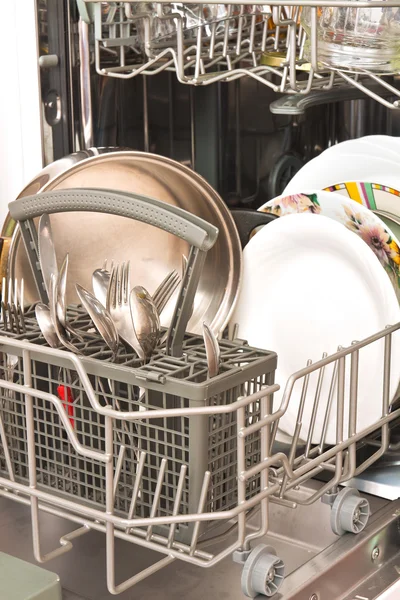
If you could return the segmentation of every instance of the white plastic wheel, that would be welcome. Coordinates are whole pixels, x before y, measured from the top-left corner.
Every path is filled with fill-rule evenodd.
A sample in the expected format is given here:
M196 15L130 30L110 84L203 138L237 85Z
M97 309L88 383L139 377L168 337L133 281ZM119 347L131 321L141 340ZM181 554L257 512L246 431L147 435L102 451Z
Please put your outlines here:
M261 543L253 549L246 561L243 568L241 581L243 593L248 597L253 598L260 594L270 598L279 590L284 578L284 563L276 554L274 548Z
M339 536L349 532L356 534L360 533L366 527L370 513L369 501L360 496L358 491L352 488L344 488L338 494L332 507L331 516L331 526L334 533Z

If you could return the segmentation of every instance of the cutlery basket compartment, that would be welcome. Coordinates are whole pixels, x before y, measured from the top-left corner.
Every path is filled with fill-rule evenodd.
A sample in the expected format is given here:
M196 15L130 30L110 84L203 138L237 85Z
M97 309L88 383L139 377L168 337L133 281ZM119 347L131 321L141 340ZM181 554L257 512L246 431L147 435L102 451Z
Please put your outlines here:
M69 309L70 319L85 337L81 349L83 357L78 360L74 355L47 347L36 325L33 307L26 317L27 333L2 343L2 355L12 354L18 357L11 377L1 374L6 380L33 388L31 414L28 409L23 391L1 390L1 414L6 438L0 446L0 475L29 486L29 458L34 451L35 479L39 489L101 511L106 511L107 494L112 494L112 511L121 518L181 515L173 538L188 544L193 534L194 524L184 524L185 514L212 513L229 510L237 506L237 414L235 410L218 413L218 408L234 405L239 397L249 395L273 383L277 360L276 353L256 350L240 342L221 340L221 368L218 377L209 379L203 337L187 334L184 339L182 357L170 357L160 350L147 365L140 365L136 357L120 349L116 364L111 362L111 354L100 338L88 331L92 326L87 317L74 308ZM246 467L256 466L261 460L260 431L246 438ZM247 424L255 423L260 417L260 402L248 404L246 411ZM256 475L246 485L246 500L260 492L260 476ZM112 448L112 482L107 474L107 465L103 458ZM161 535L168 535L169 526L153 527ZM33 434L34 443L29 449L28 430ZM6 453L10 456L11 472L6 461ZM74 448L73 436L81 446ZM107 427L113 430L107 440ZM69 393L61 396L60 387ZM204 406L209 413L199 414ZM140 418L144 410L149 416ZM117 418L128 413L127 419Z

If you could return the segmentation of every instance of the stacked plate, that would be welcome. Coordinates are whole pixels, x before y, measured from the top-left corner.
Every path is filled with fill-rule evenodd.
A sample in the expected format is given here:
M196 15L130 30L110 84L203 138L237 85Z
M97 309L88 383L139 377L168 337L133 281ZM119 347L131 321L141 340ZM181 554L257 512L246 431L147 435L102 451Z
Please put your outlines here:
M270 201L258 210L282 216L259 230L245 247L243 284L232 321L239 326L239 336L254 346L273 348L279 355L276 381L284 386L291 374L322 357L324 353L331 354L340 346L348 346L355 340L360 340L400 321L400 174L398 168L400 157L400 139L383 136L371 136L343 143L327 150L300 170L288 185L283 195ZM382 415L383 339L361 350L359 361L357 433L375 422ZM327 444L336 444L336 410L331 410L327 430L323 429L333 371L325 377L311 443L320 443L322 434ZM294 432L301 395L301 388L293 392L287 411L280 420L277 441L290 442ZM300 437L306 440L318 384L318 376L309 379ZM400 378L400 335L393 334L390 397L394 399ZM346 378L345 409L349 406L350 380L348 372ZM282 391L274 400L274 409L278 408L282 399ZM345 432L348 426L345 415Z
M400 138L380 135L376 135L348 141L332 146L316 158L306 164L292 179L284 191L284 196L291 195L305 189L318 189L339 193L363 205L380 216L381 220L386 223L396 236L400 239L400 172L399 168L400 154Z

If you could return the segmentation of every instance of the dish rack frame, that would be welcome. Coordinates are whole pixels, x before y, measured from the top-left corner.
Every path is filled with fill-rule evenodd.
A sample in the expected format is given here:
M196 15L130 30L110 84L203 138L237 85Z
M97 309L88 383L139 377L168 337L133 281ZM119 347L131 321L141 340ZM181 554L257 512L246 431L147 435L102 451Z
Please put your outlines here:
M79 334L74 342L80 355L46 346L36 321L34 306L23 315L23 333L13 331L13 319L1 321L0 358L0 495L30 506L35 559L43 563L71 550L75 539L93 530L106 534L107 587L111 594L121 593L175 560L210 568L232 553L236 562L243 563L242 587L245 594L273 596L284 580L284 565L273 549L262 544L250 546L268 532L270 502L292 508L313 503L321 498L332 506L331 525L335 533L362 531L369 518L369 503L352 488L337 488L376 462L390 446L390 426L400 415L391 387L392 336L398 335L399 322L362 341L351 344L293 374L287 382L279 408L274 406L276 353L249 347L242 339L221 340L221 361L219 375L208 378L207 355L203 337L185 333L206 253L216 241L219 230L194 215L151 198L107 190L77 189L42 193L13 201L9 206L12 217L18 220L38 289L46 301L42 272L39 267L37 233L34 219L44 213L91 211L121 215L156 226L184 239L191 247L183 280L164 346L144 365L121 344L116 360L99 336L89 318L78 308L71 306L66 319ZM357 431L359 355L372 344L379 344L380 363L377 373L382 379L381 418L361 431ZM115 542L117 538L162 554L161 560L117 584ZM45 554L41 550L40 511L68 519L79 527L61 538L59 547ZM279 422L290 406L297 403L297 418L291 441L284 453L276 444ZM305 498L296 496L296 487L320 475L326 478L322 486ZM326 445L326 424L336 414L336 444ZM358 453L371 437L375 446L372 456L363 457ZM326 403L320 397L328 376L329 396ZM310 421L304 426L305 405L313 407ZM316 393L308 385L311 377L317 377ZM252 522L255 513L259 513L259 526ZM318 437L316 423L324 422Z
M317 29L317 12L320 7L355 7L351 0L310 0L285 2L273 0L267 4L261 1L248 3L234 2L225 5L227 14L220 20L201 21L191 29L196 33L188 39L184 16L171 10L172 4L162 1L153 4L153 13L135 13L133 7L140 3L128 2L102 2L98 0L77 0L81 19L85 26L93 25L94 45L94 61L98 75L126 79L141 75L155 75L165 70L175 72L177 78L182 84L206 86L219 81L231 81L248 76L267 86L277 93L307 95L314 92L336 93L342 89L365 94L392 110L400 107L400 91L384 77L364 69L355 69L351 72L336 68L321 67L318 58ZM311 7L310 54L312 60L308 63L302 58L307 35L300 23L301 6ZM174 32L161 48L152 40L152 25L165 21ZM382 7L380 0L357 1L357 8ZM184 4L189 7L194 4L202 11L205 5L190 0ZM400 7L400 0L389 0L384 6Z
M93 530L106 534L107 583L110 593L118 594L176 560L210 568L232 553L236 562L244 563L242 586L247 595L257 591L272 597L284 579L284 563L268 546L250 546L268 532L270 502L293 508L301 504L310 505L321 498L332 506L331 524L336 534L362 531L369 517L369 503L351 488L337 488L376 462L390 446L390 425L400 417L400 408L390 407L391 338L400 328L397 324L307 366L289 377L279 409L273 411L273 395L280 387L273 383L274 354L249 348L242 340L222 341L222 373L208 381L203 338L187 334L182 358L172 358L161 351L147 366L139 366L130 355L121 353L118 364L110 364L110 352L92 331L92 322L74 307L69 317L86 341L81 356L45 346L36 323L33 309L25 314L26 331L23 335L5 331L0 338L0 351L3 358L0 382L0 465L0 495L30 506L35 559L43 563L71 550L75 539ZM184 462L180 453L171 458L170 449L175 445L166 438L152 440L159 446L157 466L147 459L153 453L126 441L127 428L137 432L138 439L147 439L140 429L155 432L165 420L210 422L209 435L227 439L210 462L218 471L204 467L205 429L197 426L190 430L201 434L191 439L190 448L198 464ZM358 360L362 349L374 343L383 344L382 418L363 431L356 432ZM337 444L326 447L323 430L319 444L311 444L319 400L318 396L307 400L315 403L307 441L298 440L309 376L317 375L319 390L328 365L335 365L331 381L337 381L336 394L332 393L328 406L336 402ZM118 585L115 576L115 538L153 550L163 555L159 561ZM39 522L40 511L71 520L79 527L60 539L60 547L43 555ZM293 388L301 381L303 388L296 428L290 448L277 451L275 441L279 420L294 400ZM136 464L136 474L131 473L132 491L128 515L115 506L121 478L126 477L123 463L131 450L134 456L130 465ZM223 467L228 447L230 452L229 476L226 491L215 504L209 502L213 479ZM328 480L307 498L296 497L296 487L323 472ZM75 460L83 479L60 488L58 481L67 477L61 458L70 456L70 470ZM78 494L80 487L89 488L96 477L102 481L103 500L92 502ZM172 512L165 511L166 487L171 483L171 459L179 468L175 474ZM71 388L74 399L74 413L57 392L58 385ZM358 462L358 450L371 438L376 446L373 455ZM207 546L223 541L234 530L236 539L214 551ZM345 402L345 374L350 375L350 398ZM197 377L185 377L190 365L197 365ZM183 509L183 493L192 497L188 509ZM255 512L260 512L258 528L251 522ZM193 394L204 397L202 403L190 401ZM240 398L225 392L241 388ZM141 398L126 391L144 389ZM156 468L156 478L147 477L149 470ZM160 405L153 398L161 395L166 401ZM264 574L262 586L258 585L260 569ZM348 413L348 430L342 426ZM96 422L101 435L92 430ZM143 487L144 479L152 484Z

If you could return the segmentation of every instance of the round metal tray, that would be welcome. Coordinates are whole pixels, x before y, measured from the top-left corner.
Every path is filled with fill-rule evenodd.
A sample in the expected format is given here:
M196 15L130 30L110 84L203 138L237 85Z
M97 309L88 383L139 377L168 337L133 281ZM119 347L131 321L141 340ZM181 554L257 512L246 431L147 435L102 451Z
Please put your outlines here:
M188 330L195 333L201 333L203 320L209 323L215 332L221 331L228 321L236 300L241 278L242 258L241 245L234 221L228 209L220 197L204 179L188 168L168 158L141 152L123 151L96 156L83 160L49 181L40 190L45 191L75 188L96 187L132 192L155 198L180 207L199 216L219 228L219 236L217 242L207 256L195 301L194 311L188 325ZM70 267L67 291L67 302L77 302L75 282L91 289L91 273L106 260L118 262L131 260L131 285L143 285L152 293L167 273L174 268L181 272L182 255L187 253L188 245L174 236L156 228L121 217L94 213L63 213L52 215L51 221L59 264L67 251L70 255ZM14 234L8 258L8 273L13 277L24 277L26 301L32 302L38 299L37 293L26 254L17 230ZM172 314L175 295L163 312L163 324L167 325Z

